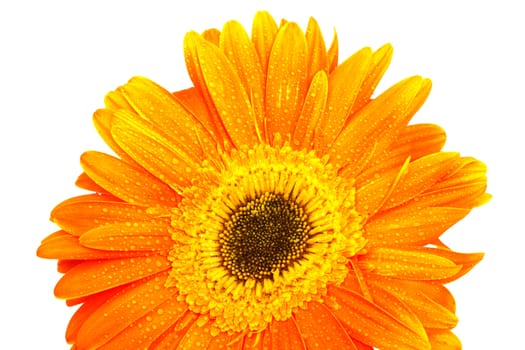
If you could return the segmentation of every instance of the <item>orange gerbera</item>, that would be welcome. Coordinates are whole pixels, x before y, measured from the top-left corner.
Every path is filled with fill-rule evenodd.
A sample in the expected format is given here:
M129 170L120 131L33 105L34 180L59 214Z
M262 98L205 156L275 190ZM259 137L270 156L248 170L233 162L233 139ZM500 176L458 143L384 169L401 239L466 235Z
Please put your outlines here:
M183 43L187 66L194 87L173 94L145 78L136 78L106 96L106 107L94 113L95 127L117 156L90 151L80 157L84 171L76 185L93 193L69 199L56 206L50 217L62 229L43 240L37 256L58 260L59 271L64 273L54 292L69 305L81 305L70 321L65 338L76 349L374 349L459 349L461 344L451 331L457 323L454 299L443 285L462 276L481 260L482 254L454 253L440 241L441 234L475 207L487 202L485 167L479 160L441 151L446 136L440 127L429 124L406 125L430 93L431 82L418 76L403 80L372 100L371 95L390 62L392 49L388 44L376 51L364 47L338 66L337 36L328 51L316 22L311 18L305 35L296 23L283 21L279 27L268 13L260 12L255 17L251 39L238 22L227 22L221 31L189 32Z

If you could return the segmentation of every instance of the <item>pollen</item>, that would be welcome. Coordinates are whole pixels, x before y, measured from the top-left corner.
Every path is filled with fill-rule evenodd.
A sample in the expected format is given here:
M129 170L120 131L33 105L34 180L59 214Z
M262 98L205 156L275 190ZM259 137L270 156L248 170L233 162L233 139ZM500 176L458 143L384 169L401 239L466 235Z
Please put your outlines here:
M281 147L261 145L250 148L246 147L223 154L220 163L202 165L194 185L185 192L181 205L174 210L172 216L173 239L176 243L170 253L172 269L165 286L177 288L191 310L215 319L213 332L261 331L271 320L285 320L311 300L324 300L327 284L341 284L348 273L348 258L358 253L366 243L362 231L362 219L355 210L355 190L352 182L341 178L325 158L319 158L312 152L296 151L286 144Z

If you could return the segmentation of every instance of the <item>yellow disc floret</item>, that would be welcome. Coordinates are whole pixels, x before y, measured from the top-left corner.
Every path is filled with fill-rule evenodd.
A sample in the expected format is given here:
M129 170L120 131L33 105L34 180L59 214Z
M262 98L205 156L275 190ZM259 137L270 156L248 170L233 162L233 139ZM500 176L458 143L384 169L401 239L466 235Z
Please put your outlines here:
M277 147L258 145L251 149L243 148L222 156L220 165L203 164L199 180L183 194L185 198L172 214L173 238L176 243L170 254L172 269L166 285L176 287L192 311L203 314L215 320L215 332L228 331L262 330L272 319L281 320L289 318L294 310L311 300L322 300L328 284L339 284L346 278L348 258L356 254L366 243L362 233L361 220L354 208L355 191L352 183L342 179L325 159L320 159L310 152L292 150L288 145Z

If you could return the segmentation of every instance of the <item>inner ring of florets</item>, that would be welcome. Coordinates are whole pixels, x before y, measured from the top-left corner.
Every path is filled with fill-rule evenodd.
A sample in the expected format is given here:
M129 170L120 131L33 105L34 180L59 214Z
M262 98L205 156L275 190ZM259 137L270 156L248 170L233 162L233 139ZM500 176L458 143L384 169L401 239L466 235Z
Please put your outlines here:
M224 225L224 229L220 236L220 254L223 266L239 280L272 278L274 273L281 270L285 270L303 257L307 244L311 227L308 221L308 217L303 208L293 200L286 200L283 195L266 192L236 208Z

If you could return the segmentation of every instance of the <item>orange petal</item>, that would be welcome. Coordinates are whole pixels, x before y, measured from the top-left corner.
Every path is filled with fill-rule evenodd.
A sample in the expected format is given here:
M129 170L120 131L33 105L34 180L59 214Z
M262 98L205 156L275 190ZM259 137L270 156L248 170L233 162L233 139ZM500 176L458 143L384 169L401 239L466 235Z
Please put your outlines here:
M306 350L307 348L293 318L288 318L287 320L281 321L273 321L270 325L271 343L272 349L281 350Z
M102 187L121 199L129 203L143 206L154 207L158 206L175 207L180 201L180 196L164 183L148 173L143 169L132 166L116 158L100 152L91 151L84 153L81 157L81 164L87 175Z
M422 208L406 207L403 206L386 212L379 213L367 221L365 228L368 243L368 247L385 246L425 245L430 243L436 239L449 228L468 214L470 210L461 208L439 207Z
M205 30L202 34L202 37L206 40L212 43L217 46L219 46L220 41L221 33L218 29L214 28L213 28Z
M229 137L237 147L244 144L253 145L258 142L256 117L249 98L237 73L234 69L232 64L221 51L220 49L197 36L193 36L191 40L187 39L194 47L196 55L194 64L201 71L204 81L200 88L207 91L210 96L212 102L219 115ZM221 46L224 41L221 36Z
M299 117L294 129L291 143L294 148L301 149L312 149L315 132L318 131L318 123L321 116L324 112L326 104L328 89L328 81L326 73L324 71L320 71L313 77Z
M435 332L429 332L429 339L432 345L432 349L447 350L461 350L462 348L461 342L455 334L449 331L447 332L441 332L437 331Z
M197 322L193 323L186 332L175 349L180 350L187 350L204 349L208 349L208 347L213 338L211 331L210 322L203 325L199 322L202 320L197 320ZM229 336L223 333L219 336L223 337L227 337Z
M394 348L418 350L430 349L430 345L425 333L416 332L390 315L389 313L378 306L373 304L358 294L344 288L330 287L328 294L336 298L337 302L341 307L333 310L334 314L345 327L346 331L354 338L366 344L379 348L389 349Z
M375 284L370 281L375 281L380 280L374 277L367 274L366 279L367 293L369 293L370 301L385 311L399 322L418 334L425 335L425 329L416 314L409 308L408 308L403 299L398 298L398 297L379 288ZM360 291L361 287L360 282L354 274L349 274L342 284L341 287L351 291ZM395 286L396 280L391 279L387 281Z
M188 308L184 301L178 301L176 297L172 297L140 318L133 322L121 332L100 348L101 350L122 349L148 349L151 344L157 339L181 317Z
M76 342L78 332L86 320L100 307L107 301L122 291L124 287L119 287L100 293L91 296L85 301L83 305L79 307L72 317L68 325L66 332L66 339L69 344Z
M266 76L270 54L278 29L276 22L268 12L264 11L258 11L255 16L252 27L252 41L259 57L264 77L264 82L266 82Z
M436 249L425 250L407 249L400 249L376 247L368 249L367 253L360 257L359 265L362 270L371 272L376 275L393 277L402 279L419 280L440 280L448 278L455 275L461 270L461 266L448 259L437 254Z
M266 100L267 126L270 137L278 133L287 138L292 134L293 128L299 116L307 90L307 46L305 36L297 24L293 23L287 23L281 28L280 28L271 51L268 68L268 72L266 90Z
M265 116L264 105L264 77L260 61L254 46L241 24L235 21L229 21L223 28L220 45L222 50L232 65L242 83L246 94L250 99L251 105L255 114L259 131L264 131L263 121Z
M338 39L336 31L334 29L334 35L333 40L329 49L327 53L327 57L328 71L330 73L334 71L338 64Z
M58 298L65 299L69 299L76 298L100 292L132 282L140 280L157 273L169 269L170 264L165 256L153 255L146 257L136 257L82 262L71 269L60 279L55 288L55 294Z
M323 37L319 26L316 20L312 17L310 17L305 35L308 49L308 55L307 64L309 72L307 81L311 81L312 78L317 72L322 70L326 72L328 71L327 55L325 42Z
M483 259L484 255L483 253L459 253L448 249L436 248L417 248L418 251L425 253L429 252L433 254L436 254L455 263L457 265L462 267L457 273L453 275L440 280L440 283L448 283L457 279L461 277L470 271L476 265Z
M364 48L351 56L335 69L329 76L329 89L327 103L327 108L320 121L320 125L322 125L322 132L317 133L316 148L323 153L328 149L345 125L351 109L358 94L368 71L372 56L372 52L370 48Z
M221 136L217 135L214 130L216 129L212 115L209 111L204 99L196 87L185 89L173 93L174 98L197 120L202 124L203 129L195 129L195 136L199 139L205 138L209 136L212 137L215 143L215 149L210 149L206 150L207 155L213 158L217 152L216 148L220 148L222 145L222 141Z
M75 183L76 186L83 189L93 192L98 193L109 194L107 191L93 181L87 174L83 172L83 173L80 174Z
M174 327L170 327L164 334L154 341L150 347L151 349L164 350L169 350L176 349L181 340L184 336L188 330L194 323L197 319L198 315L190 311L186 311L182 317L176 322Z
M317 302L310 302L305 309L299 309L294 315L299 331L303 338L307 348L312 349L316 348L333 349L357 349L349 336L345 330L329 309L324 305Z
M86 247L110 251L167 251L174 245L169 232L170 226L169 222L157 220L152 221L127 223L109 224L103 225L88 231L80 236L80 243Z
M116 202L105 196L99 195L85 195L69 199L61 203L54 208L51 214L51 220L64 230L74 235L79 235L95 227L108 223L128 222L139 221L147 221L152 219L152 216L148 215L143 207L138 206L122 202Z
M419 159L414 161L409 164L406 172L383 205L382 211L402 204L415 197L426 190L453 171L459 168L461 161L458 153L446 152L440 152L425 156Z
M388 295L402 301L406 307L408 307L425 328L429 328L450 329L456 326L458 320L454 312L425 294L423 288L419 289L418 287L429 283L416 281L409 285L401 283L394 279L388 279L372 278L367 280L370 288L374 293L381 291L384 295ZM452 297L444 287L438 285L445 293L445 297ZM379 300L374 296L375 300ZM380 298L384 300L387 298Z
M112 134L117 143L141 165L146 170L178 192L191 184L191 180L196 176L198 166L195 159L191 158L183 152L172 142L167 139L154 129L152 125L129 112L123 111L115 112L115 120L113 123Z
M110 252L110 251L88 248L80 244L78 236L74 236L64 231L57 231L58 235L55 235L51 238L45 240L40 246L37 251L37 256L42 258L53 259L78 260L90 260L103 259L118 258L143 255L143 253L134 251L130 252Z
M113 118L113 112L105 109L99 109L94 113L93 118L93 122L99 134L107 145L123 160L131 164L137 164L116 142L111 134L111 125Z
M167 276L167 272L164 272L130 285L108 300L98 308L87 318L78 331L77 340L77 346L81 349L95 349L106 343L122 331L129 327L134 321L138 320L175 295L177 291L173 288L168 288L164 287L164 282Z
M413 202L406 205L439 206L447 206L468 208L472 208L486 203L490 199L490 195L485 193L487 184L486 171L486 165L476 159L468 158L462 158L460 161L462 164L460 169L450 174L423 193L415 198Z
M339 168L344 167L347 171L346 176L353 177L360 172L372 155L382 155L384 150L388 148L403 129L411 117L412 104L420 104L419 99L426 97L430 88L430 81L416 76L402 81L393 86L359 111L338 137L329 151L333 163Z
M208 111L207 116L208 114L211 123L207 124L212 127L210 131L219 141L218 143L219 147L223 147L223 143L229 143L230 141L220 117L216 109L206 87L206 82L200 67L197 48L204 39L198 34L194 32L188 32L184 39L184 52L187 69L191 79L193 82L195 87L205 102Z
M373 53L369 67L364 80L352 106L349 116L352 116L369 102L374 91L389 65L392 57L393 49L390 44L386 44Z
M197 161L203 158L216 155L216 143L205 127L185 108L179 102L172 94L153 82L143 77L134 77L127 84L121 87L124 96L139 116L148 120L155 126L155 130L172 143L172 147L177 147L180 153L184 153L187 157Z

